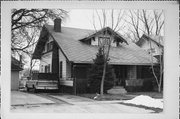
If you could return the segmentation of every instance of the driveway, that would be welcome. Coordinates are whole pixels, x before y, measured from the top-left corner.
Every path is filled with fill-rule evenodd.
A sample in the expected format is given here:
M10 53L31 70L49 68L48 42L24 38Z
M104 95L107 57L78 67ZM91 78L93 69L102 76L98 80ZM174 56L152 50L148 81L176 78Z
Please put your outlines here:
M146 110L141 108L129 106L126 106L118 103L122 101L97 101L90 99L82 97L72 95L58 94L59 93L54 94L44 93L33 94L22 92L14 91L12 92L11 101L12 101L11 110L13 112L22 112L45 113L92 113L151 113L154 111L150 110Z

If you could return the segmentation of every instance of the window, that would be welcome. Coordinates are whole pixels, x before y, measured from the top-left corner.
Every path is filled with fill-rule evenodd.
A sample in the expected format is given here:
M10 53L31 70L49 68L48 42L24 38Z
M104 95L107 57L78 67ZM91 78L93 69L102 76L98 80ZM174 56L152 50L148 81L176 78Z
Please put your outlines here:
M45 66L45 73L50 73L50 64L49 64Z
M99 37L98 40L98 46L105 46L109 45L110 41L110 37Z
M41 66L41 71L42 73L44 68L42 64Z
M53 49L53 41L49 42L47 44L47 51L49 51Z
M52 72L51 71L50 68L50 64L48 64L48 73Z
M152 49L148 49L148 52L149 54L154 53L156 52L155 48L150 48Z
M62 78L62 69L63 69L62 65L63 65L62 61L60 61L59 66L59 77Z
M45 69L45 73L47 73L48 67L46 64Z

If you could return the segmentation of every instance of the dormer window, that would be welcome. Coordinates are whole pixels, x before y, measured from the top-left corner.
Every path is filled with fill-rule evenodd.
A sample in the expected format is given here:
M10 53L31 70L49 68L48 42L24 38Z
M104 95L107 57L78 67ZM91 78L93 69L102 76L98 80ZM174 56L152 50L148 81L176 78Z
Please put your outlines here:
M98 40L98 46L105 46L109 45L110 41L110 37L106 37L108 36L104 37L99 37Z
M152 52L152 54L156 52L155 48L150 48L149 50L148 48L148 53L151 54Z
M113 30L108 27L104 28L98 31L97 32L90 35L79 40L80 41L88 45L97 46L106 46L111 45L113 47L119 47L120 45L120 43L124 43L128 44L126 40L118 33L117 33Z

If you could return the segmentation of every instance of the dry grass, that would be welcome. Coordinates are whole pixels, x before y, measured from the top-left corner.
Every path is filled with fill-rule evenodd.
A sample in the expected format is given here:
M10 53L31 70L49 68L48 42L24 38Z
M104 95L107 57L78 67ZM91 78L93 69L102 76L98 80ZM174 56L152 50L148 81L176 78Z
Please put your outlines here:
M129 95L125 95L123 94L119 95L105 94L102 96L99 95L96 99L97 100L101 101L110 100L129 100L133 98L133 96ZM95 96L98 96L95 94L81 94L78 96L86 97L87 98L94 99Z
M139 95L146 95L152 97L152 98L161 99L163 98L163 94L162 93L154 92L129 92L131 93L123 94L116 94L118 95L112 94L104 94L103 96L99 96L95 99L100 101L104 100L102 101L109 100L129 100ZM85 97L87 98L94 99L95 96L97 96L97 94L79 94L79 96Z
M159 99L163 98L163 93L153 92L132 92L130 93L118 95L106 94L105 94L102 96L98 96L98 98L96 98L96 100L101 101L102 101L109 100L107 101L114 100L129 100L139 95L145 95L149 96L153 98ZM118 103L121 104L129 106L132 106L145 109L149 110L153 110L155 114L156 113L160 113L164 110L160 108L157 108L149 107L141 105L129 104L121 102L122 103ZM94 99L95 96L97 96L97 94L80 94L79 96L85 97L87 98Z

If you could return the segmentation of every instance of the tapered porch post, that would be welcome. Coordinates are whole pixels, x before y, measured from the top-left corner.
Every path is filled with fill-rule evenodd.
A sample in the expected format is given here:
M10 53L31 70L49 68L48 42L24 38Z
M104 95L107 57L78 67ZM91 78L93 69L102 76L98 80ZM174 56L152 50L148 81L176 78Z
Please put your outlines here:
M72 62L72 71L73 83L73 87L74 95L78 94L77 93L77 92L76 89L77 91L76 83L75 70L76 64L75 66Z

